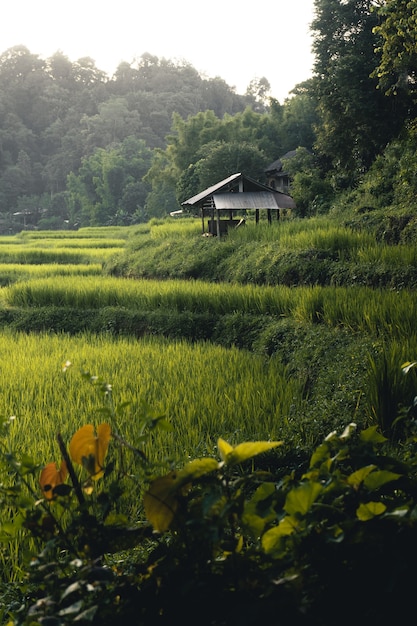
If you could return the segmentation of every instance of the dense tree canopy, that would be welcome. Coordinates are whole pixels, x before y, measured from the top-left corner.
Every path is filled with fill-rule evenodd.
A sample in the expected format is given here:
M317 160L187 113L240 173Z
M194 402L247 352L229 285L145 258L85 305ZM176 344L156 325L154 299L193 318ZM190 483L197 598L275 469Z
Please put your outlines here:
M402 112L394 102L377 89L377 80L371 76L378 62L378 48L379 38L374 32L379 23L373 0L315 0L316 15L312 27L314 36L313 47L315 54L315 71L314 92L317 100L320 119L317 129L317 150L329 159L336 187L350 187L357 182L389 140L398 133L403 123Z
M79 202L86 202L86 196L79 193L76 203L74 197L74 177L85 178L87 165L96 161L101 163L104 157L100 150L109 151L107 162L111 162L115 151L128 140L143 141L149 151L166 146L166 136L171 128L173 113L183 119L204 110L211 110L214 116L233 115L255 101L254 95L240 96L221 79L208 80L201 77L193 67L185 63L177 63L145 54L133 64L121 63L113 77L106 76L90 58L82 58L72 64L62 52L56 52L51 58L43 60L23 46L17 46L0 54L0 212L12 217L4 221L9 229L13 215L25 207L25 226L36 223L41 215L49 221L55 204L48 198L59 197L61 205L70 202L58 212L60 224L80 213L73 208ZM122 210L129 215L143 209L146 184L140 181L141 190L132 187L131 173L125 172L117 198L108 190L114 204L103 212L98 211L96 201L82 207L83 222L100 223L121 214L120 203L128 205ZM20 216L16 216L15 229L22 225ZM94 193L103 195L104 191L97 188ZM88 210L94 211L87 217Z
M380 0L378 15L380 20L375 30L382 40L380 44L380 62L373 75L379 80L380 87L390 94L405 94L410 96L415 107L417 95L417 0Z
M295 86L290 98L281 103L270 97L268 78L252 79L244 95L239 95L222 78L206 79L187 62L175 62L146 53L132 63L122 62L110 78L88 57L72 62L60 51L45 60L19 45L0 54L0 230L10 232L31 227L58 227L93 224L126 224L164 215L179 208L181 200L240 170L263 182L265 167L288 152L297 151L297 157L287 164L300 216L328 209L335 194L363 185L373 197L379 189L386 202L397 201L410 207L417 190L414 181L416 142L417 92L417 0L315 0L315 16L311 27L315 60L312 79ZM396 188L377 175L380 166L392 180L403 181Z

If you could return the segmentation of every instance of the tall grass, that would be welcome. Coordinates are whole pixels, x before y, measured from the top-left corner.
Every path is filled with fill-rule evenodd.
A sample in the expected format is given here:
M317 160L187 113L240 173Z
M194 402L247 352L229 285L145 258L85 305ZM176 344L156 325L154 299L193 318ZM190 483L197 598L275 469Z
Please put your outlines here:
M189 238L190 236L201 235L202 231L202 224L201 219L195 218L186 218L188 219L157 222L159 221L151 222L151 227L150 234L152 239L165 239L173 237Z
M5 305L16 306L64 306L94 308L106 306L122 306L128 308L151 310L162 308L174 311L186 311L224 314L239 311L248 313L284 315L290 313L293 296L289 287L272 288L247 285L234 285L227 288L220 284L205 283L200 281L174 281L133 280L110 277L102 277L99 282L92 277L74 277L68 276L59 280L51 279L35 279L7 287L1 292L0 297Z
M332 326L342 325L355 331L363 331L375 337L387 336L405 339L416 334L416 313L415 309L416 299L414 292L403 290L398 292L386 290L373 290L363 287L353 288L323 288L325 295L322 302L321 314L324 322Z
M89 275L99 276L102 272L102 265L97 263L85 264L60 264L56 263L50 264L36 264L2 263L0 266L0 285L5 286L23 280L29 280L34 278L70 275L75 276Z
M10 239L16 238L25 241L37 239L54 238L54 239L83 238L91 239L92 238L118 238L127 239L138 227L136 226L102 226L98 227L86 227L71 231L72 230L41 231L43 230L33 231L22 231Z
M235 443L246 439L283 437L286 431L289 414L294 410L294 398L300 395L299 383L287 375L286 368L276 359L269 360L234 349L226 349L208 344L189 345L183 342L169 342L154 338L138 341L86 335L75 337L39 335L0 334L1 378L0 413L5 417L16 415L9 442L12 449L29 453L42 463L59 458L55 436L59 431L67 441L82 424L100 422L102 418L99 410L102 402L94 387L83 381L79 371L85 370L102 377L113 385L115 403L132 402L126 416L116 425L120 433L133 443L137 437L137 422L144 401L159 413L164 413L173 424L174 432L160 434L147 451L153 458L161 460L165 455L178 460L212 451L220 434ZM68 359L74 363L73 368L63 374L60 365Z
M76 248L81 250L93 248L97 249L114 248L123 248L126 242L125 239L104 237L98 238L77 237L67 238L54 238L44 237L46 238L31 239L24 243L25 249L70 249ZM2 249L0 245L0 250Z
M391 267L402 267L408 265L413 267L417 266L417 249L415 245L401 245L391 246L380 244L372 244L358 250L357 259L359 262L376 264L381 263Z
M312 248L336 252L341 256L347 255L351 256L355 251L369 245L375 241L371 234L358 232L337 224L328 218L321 217L317 218L309 218L307 227L305 220L298 219L275 221L270 224L265 223L253 224L249 222L246 228L242 228L230 231L229 237L241 243L254 241L267 243L272 242L287 250L307 250Z
M303 323L325 323L330 326L343 326L352 330L365 332L376 337L387 335L394 337L407 337L416 333L415 318L415 294L411 291L370 290L364 287L298 287L246 285L234 284L228 285L191 281L172 280L166 281L121 279L113 277L101 277L99 281L93 276L70 276L35 278L5 287L0 294L0 300L4 306L24 307L67 306L74 308L95 308L120 306L128 309L143 310L162 310L223 315L237 312L260 315L293 317Z
M378 354L369 355L369 362L367 386L366 409L369 419L378 425L383 433L388 436L403 435L408 425L402 421L401 416L405 417L405 411L413 405L416 391L414 372L405 376L401 369L401 365L407 361L414 360L417 355L417 335L415 335L399 340L391 340L384 342L383 347Z
M49 249L37 248L31 248L29 245L17 246L13 244L0 246L0 263L40 264L45 263L73 264L80 263L97 263L104 262L120 252L123 248L119 247L98 248L78 247L53 247Z

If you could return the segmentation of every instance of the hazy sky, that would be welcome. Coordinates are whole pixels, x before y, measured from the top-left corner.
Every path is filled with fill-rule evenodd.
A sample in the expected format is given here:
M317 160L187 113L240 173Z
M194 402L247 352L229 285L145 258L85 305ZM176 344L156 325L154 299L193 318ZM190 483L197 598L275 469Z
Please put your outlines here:
M201 4L193 0L141 0L117 0L113 2L102 0L2 0L0 28L0 53L15 45L24 45L34 54L46 59L59 50L73 62L85 55L93 58L98 68L111 75L121 61L131 62L146 52L156 56L174 60L187 60L198 71L209 78L221 77L242 95L252 79L265 76L271 84L271 94L282 102L296 84L310 78L313 61L309 25L312 21L314 0L265 0L259 3L230 0L212 0Z

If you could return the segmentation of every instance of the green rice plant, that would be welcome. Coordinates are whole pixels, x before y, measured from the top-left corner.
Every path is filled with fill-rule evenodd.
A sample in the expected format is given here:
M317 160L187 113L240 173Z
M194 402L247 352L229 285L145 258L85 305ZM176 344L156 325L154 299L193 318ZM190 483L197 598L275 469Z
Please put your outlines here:
M77 238L109 238L126 239L141 226L101 226L99 227L84 227L74 231L68 230L44 231L40 230L36 231L22 231L15 236L15 238L25 241L37 239L52 238L56 239Z
M324 228L306 229L297 233L287 232L280 237L280 245L287 250L308 250L313 249L327 252L337 259L349 259L356 249L364 245L364 241L369 242L373 239L367 234L354 232L349 229L333 225Z
M70 275L83 276L81 275L97 276L102 274L102 265L97 263L93 264L37 264L2 263L0 266L0 285L5 286L19 281L23 281L35 278Z
M195 218L186 218L188 219L176 220L166 220L162 222L151 222L151 227L150 234L152 239L165 239L175 237L187 238L191 236L202 234L202 224L201 219Z
M296 398L300 396L300 384L277 359L266 360L261 356L204 343L192 345L182 342L170 342L151 337L138 341L133 339L86 335L71 337L62 335L2 333L0 337L0 414L6 417L14 415L10 444L16 450L30 450L33 457L41 462L57 456L55 435L59 431L66 441L80 425L101 420L95 389L81 381L80 372L88 371L113 384L115 404L131 403L118 426L119 432L133 444L137 436L135 416L147 405L157 413L166 415L174 428L173 434L163 432L148 454L178 459L203 451L211 450L220 434L236 442L248 438L274 438L288 431L288 417L295 409ZM73 367L64 373L60 366L68 360L73 361Z
M308 287L297 290L297 296L292 313L293 317L298 321L308 323L312 323L321 321L323 314L324 301L326 296L326 290L317 286L312 287Z
M375 243L358 250L357 259L360 263L384 264L390 267L403 267L408 265L414 267L417 265L417 250L415 245L399 245L391 246Z
M104 262L120 252L123 248L117 247L100 249L96 247L92 248L69 248L33 249L28 246L22 245L23 246L10 245L10 246L0 246L0 263L17 263L28 264L57 263L61 264L90 263L97 263Z
M103 276L98 280L93 276L69 276L34 278L7 286L1 291L1 300L4 306L23 307L40 307L51 306L89 309L120 306L128 309L149 311L158 310L212 314L219 316L236 312L258 315L288 316L309 323L321 322L333 326L341 326L375 336L407 337L415 332L415 294L411 291L370 290L364 287L299 287L244 285L235 284L227 285L190 281L172 280L168 281L134 280Z
M22 245L22 239L17 236L0 236L0 246L5 245Z
M410 425L407 421L407 408L413 405L416 393L415 382L412 377L405 375L401 366L411 357L417 354L417 333L409 337L404 337L400 340L390 340L383 343L381 348L377 353L369 355L369 370L367 384L366 408L370 422L376 423L384 434L389 437L403 437Z
M22 455L28 454L39 467L60 458L57 434L67 443L77 429L86 424L98 425L105 420L103 396L81 374L89 372L91 382L98 376L113 386L112 394L116 410L114 418L118 434L133 445L141 440L140 420L144 415L166 416L174 431L157 431L144 450L150 462L179 464L185 459L213 452L220 434L235 444L245 439L272 439L290 432L290 415L297 411L297 400L300 396L300 384L276 358L266 361L263 357L233 349L226 349L203 343L192 345L182 342L169 342L153 337L138 341L104 336L31 335L6 332L0 335L0 415L4 418L12 417L7 446ZM0 573L10 581L20 577L19 565L24 561L22 553L28 546L17 538L0 555ZM134 519L137 515L138 499L134 496L126 505ZM0 512L0 530L9 520L9 512L4 506ZM32 480L31 485L35 493L40 486ZM70 368L68 360L74 360Z
M323 321L332 326L342 325L355 331L363 331L375 337L385 336L398 337L408 337L414 334L416 329L415 318L415 292L403 290L399 292L384 290L373 290L363 287L352 287L350 288L323 288L323 302L322 311Z
M365 232L358 232L337 223L327 217L309 218L307 225L305 220L297 219L274 221L270 224L266 223L253 224L248 222L247 227L230 231L230 237L239 242L276 242L280 247L290 250L296 250L317 249L330 251L340 256L349 258L355 250L374 242L374 236Z
M75 248L80 249L97 248L95 249L112 248L123 248L126 242L125 239L107 238L99 238L93 237L89 238L85 237L75 238L77 237L56 239L54 238L45 237L43 238L30 240L24 244L26 249L70 249Z
M9 306L64 306L94 308L106 306L122 306L128 308L151 310L162 308L178 311L186 311L222 314L241 311L246 313L284 315L290 313L296 292L287 287L263 287L251 285L231 285L226 288L221 284L204 283L199 281L146 281L123 279L112 277L101 277L99 282L90 276L80 277L65 276L59 279L34 279L7 287L1 293L2 301Z

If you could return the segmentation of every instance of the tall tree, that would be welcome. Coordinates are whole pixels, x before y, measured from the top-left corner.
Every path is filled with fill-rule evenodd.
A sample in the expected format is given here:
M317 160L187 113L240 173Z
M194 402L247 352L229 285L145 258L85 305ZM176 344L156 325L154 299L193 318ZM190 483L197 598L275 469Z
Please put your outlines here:
M143 141L128 136L122 143L115 147L107 149L99 148L89 157L84 158L78 175L72 173L68 178L69 204L71 211L71 219L85 225L104 225L122 223L130 223L135 220L135 213L143 210L148 189L142 179L150 165L150 151Z
M202 190L233 174L240 172L260 181L263 182L266 162L265 154L254 145L244 142L227 142L215 141L203 146L200 153L201 158L184 172L177 184L177 195L179 202L181 202Z
M378 14L380 21L374 30L382 39L379 49L381 55L379 64L374 73L379 82L380 87L388 94L409 98L413 116L416 116L417 96L417 0L379 0Z
M312 25L315 60L314 70L315 78L313 82L320 120L317 126L317 150L330 161L336 187L354 186L387 142L400 131L403 121L401 114L394 105L377 87L377 79L370 77L378 62L377 50L379 39L373 31L378 24L378 17L373 8L374 2L370 0L315 0L315 18Z

